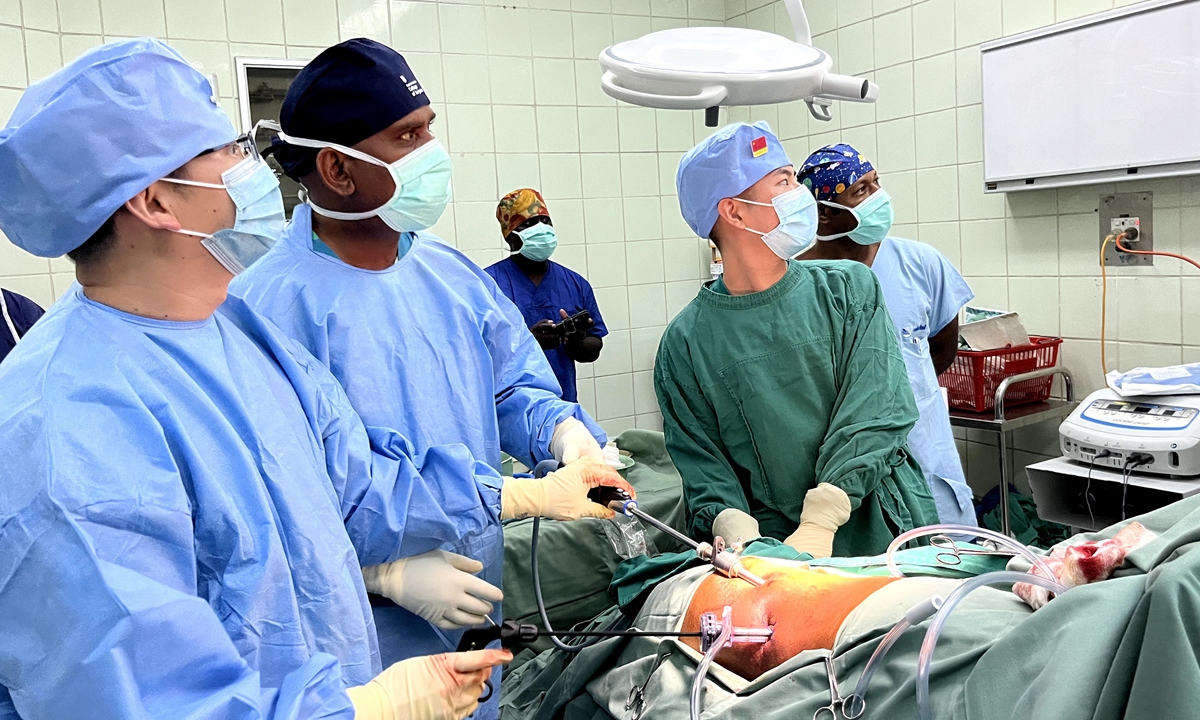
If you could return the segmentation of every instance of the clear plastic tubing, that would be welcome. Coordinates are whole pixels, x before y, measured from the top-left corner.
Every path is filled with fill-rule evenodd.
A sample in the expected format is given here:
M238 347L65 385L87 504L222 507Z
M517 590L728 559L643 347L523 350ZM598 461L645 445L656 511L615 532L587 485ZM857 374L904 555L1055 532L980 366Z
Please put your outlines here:
M901 534L892 541L887 550L886 557L889 570L894 577L904 577L894 559L895 551L911 540L930 535L962 535L980 537L993 541L998 544L1012 549L1030 561L1046 578L1055 579L1055 575L1042 557L1032 551L1026 546L1010 537L986 528L952 524L937 524L914 529Z
M918 716L920 720L933 720L933 712L929 686L933 653L943 628L954 609L967 595L976 589L985 585L1027 583L1045 588L1057 594L1066 592L1067 588L1054 580L1027 573L1002 571L985 574L966 580L949 595L927 630L918 659L916 683L916 695L918 707Z
M863 715L866 705L865 701L870 682L888 652L898 639L911 627L917 625L932 616L943 604L943 598L937 594L911 608L884 637L868 661L852 695L846 698L843 708L843 715L850 720L855 720Z

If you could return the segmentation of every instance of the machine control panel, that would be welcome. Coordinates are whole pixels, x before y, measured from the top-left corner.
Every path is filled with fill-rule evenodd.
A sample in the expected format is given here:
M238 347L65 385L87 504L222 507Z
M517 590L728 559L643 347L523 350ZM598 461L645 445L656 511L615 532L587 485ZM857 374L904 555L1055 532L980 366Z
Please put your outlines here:
M1180 430L1188 427L1195 419L1199 410L1195 408L1121 400L1096 399L1082 413L1081 418L1106 425L1134 429L1157 430Z

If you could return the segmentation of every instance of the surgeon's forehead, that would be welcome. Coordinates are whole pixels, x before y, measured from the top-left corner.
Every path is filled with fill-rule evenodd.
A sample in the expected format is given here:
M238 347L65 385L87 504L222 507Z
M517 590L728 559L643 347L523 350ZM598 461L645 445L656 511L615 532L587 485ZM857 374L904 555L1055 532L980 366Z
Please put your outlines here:
M386 129L384 132L396 134L401 134L422 128L427 124L432 123L436 118L436 113L428 106L424 106L413 111L398 120Z
M787 178L795 179L796 176L794 166L788 165L776 169L768 173L745 190L737 197L747 197L747 195L758 192L758 188L764 188L774 183Z

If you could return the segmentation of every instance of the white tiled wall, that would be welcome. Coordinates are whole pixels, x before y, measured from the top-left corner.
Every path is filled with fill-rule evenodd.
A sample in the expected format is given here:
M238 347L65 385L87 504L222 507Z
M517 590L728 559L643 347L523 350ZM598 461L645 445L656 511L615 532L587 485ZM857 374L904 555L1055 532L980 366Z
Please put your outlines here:
M224 106L237 119L232 59L238 56L307 58L341 39L368 35L404 51L425 85L441 119L436 129L454 155L456 200L435 230L484 265L505 255L493 212L498 196L523 184L542 188L557 224L561 245L554 258L589 277L611 333L599 363L581 369L580 398L608 430L661 426L649 371L666 321L688 302L707 273L707 248L682 224L674 194L674 172L680 155L706 134L699 114L620 106L599 91L597 53L609 43L668 27L722 23L792 34L782 0L114 0L0 0L0 117L7 117L24 88L103 40L143 33L166 38L206 73L216 73ZM873 158L897 207L897 232L935 245L961 269L982 305L1019 310L1032 333L1064 335L1063 357L1085 393L1099 386L1099 280L1096 206L1102 193L1153 190L1157 248L1200 256L1200 177L985 197L981 190L982 157L978 43L1111 7L1112 0L811 0L806 5L816 44L833 54L837 71L870 75L882 88L877 105L837 104L833 123L813 122L802 103L722 111L722 120L767 119L798 163L816 146L848 141ZM1160 258L1153 268L1120 270L1109 283L1109 365L1117 368L1200 360L1200 312L1182 299L1200 290L1200 272ZM33 258L0 239L0 283L48 305L73 279L69 261ZM995 450L984 435L959 439L972 484L982 491L997 481ZM1054 427L1017 432L1014 468L1054 452Z
M835 104L833 123L812 121L802 103L734 110L731 119L767 119L780 134L793 161L801 162L811 150L831 142L849 142L873 159L896 205L897 233L935 245L962 271L983 306L1018 310L1031 333L1064 336L1063 357L1083 395L1102 386L1099 353L1101 283L1098 262L1098 197L1115 192L1153 191L1156 248L1200 257L1200 177L995 195L982 194L982 148L978 43L1133 2L1125 0L808 0L805 5L816 44L833 55L837 71L869 76L881 86L876 105ZM1200 271L1182 263L1156 257L1154 268L1129 268L1110 275L1108 293L1108 369L1200 361L1200 311L1192 293L1200 292ZM726 0L727 24L793 35L782 1ZM999 476L997 452L991 434L960 436L960 448L972 485L980 492L995 485ZM1023 466L1056 452L1056 428L1053 423L1016 432L1012 464L1019 485L1025 489Z
M610 43L668 27L724 23L724 0L195 0L0 0L0 118L7 118L27 83L43 78L87 48L117 37L148 34L166 39L206 73L215 73L225 108L237 122L235 56L306 58L341 40L363 35L391 44L406 55L425 86L440 118L435 129L453 154L455 201L434 230L485 265L505 255L493 211L501 194L527 184L544 191L562 243L554 259L589 277L611 333L598 363L581 367L580 398L611 434L631 426L661 427L650 376L655 348L667 320L689 301L708 271L707 246L692 236L680 217L674 194L674 171L679 158L704 132L700 115L620 106L600 92L597 54ZM48 306L73 280L70 261L33 258L0 238L0 283Z

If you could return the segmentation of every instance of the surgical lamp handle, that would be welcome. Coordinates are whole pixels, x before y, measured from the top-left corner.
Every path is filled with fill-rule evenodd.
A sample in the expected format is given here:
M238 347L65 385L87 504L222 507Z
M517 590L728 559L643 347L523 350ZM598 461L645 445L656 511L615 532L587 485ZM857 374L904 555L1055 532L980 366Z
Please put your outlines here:
M697 110L719 105L727 97L727 89L723 86L709 86L692 95L669 95L631 90L616 83L614 74L610 71L605 71L601 78L602 89L611 97L632 104L647 107L667 109Z
M826 122L833 120L829 108L833 102L825 98L817 97L813 97L805 100L807 106L813 118L819 121Z

